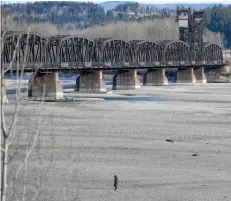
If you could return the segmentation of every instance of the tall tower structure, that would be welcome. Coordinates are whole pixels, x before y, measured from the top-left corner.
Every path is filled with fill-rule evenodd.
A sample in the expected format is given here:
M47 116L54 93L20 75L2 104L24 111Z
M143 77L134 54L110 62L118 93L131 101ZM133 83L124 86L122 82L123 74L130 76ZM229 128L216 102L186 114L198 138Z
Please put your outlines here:
M191 50L191 60L194 61L202 61L203 59L203 24L204 10L200 11L191 10L191 8L181 8L177 7L177 12L176 21L178 22L179 26L179 40L180 40L186 43L190 46Z
M186 43L190 44L191 42L191 29L190 22L192 18L191 11L191 9L189 8L181 8L181 10L178 6L177 11L176 22L178 22L179 26L179 40L180 40Z
M192 20L190 24L191 26L191 37L192 43L191 41L192 49L192 60L197 61L202 61L203 59L203 28L204 20L203 22L204 14L205 10L199 11L195 11L194 9L193 13L193 17Z

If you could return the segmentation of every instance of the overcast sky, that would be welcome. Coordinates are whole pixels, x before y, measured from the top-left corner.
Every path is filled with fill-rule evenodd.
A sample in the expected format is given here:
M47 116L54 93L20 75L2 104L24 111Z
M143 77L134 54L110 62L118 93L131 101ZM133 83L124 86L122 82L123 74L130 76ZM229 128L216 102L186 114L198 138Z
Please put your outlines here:
M147 3L158 4L175 3L185 3L189 4L196 3L226 3L231 4L231 0L220 0L222 1L216 0L125 0L128 1L134 1L142 3ZM83 2L93 2L100 3L98 2L112 1L110 0L79 0L72 0L70 1ZM35 0L27 1L29 0L17 0L15 1L8 1L11 2L35 2ZM40 1L49 1L47 0L37 0ZM3 2L9 2L7 1L0 1ZM64 0L66 1L68 0Z

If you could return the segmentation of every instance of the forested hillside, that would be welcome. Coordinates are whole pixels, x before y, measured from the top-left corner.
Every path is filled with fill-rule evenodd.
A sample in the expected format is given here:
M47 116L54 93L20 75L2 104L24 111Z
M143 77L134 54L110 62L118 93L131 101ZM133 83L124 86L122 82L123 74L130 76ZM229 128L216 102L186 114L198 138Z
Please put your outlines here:
M136 24L136 22L141 22L159 19L174 18L176 11L173 9L164 8L136 3L129 2L117 5L114 9L105 11L99 4L89 3L52 1L54 2L39 2L22 4L24 3L1 5L2 11L2 17L10 16L14 23L20 25L15 27L23 28L23 24L28 23L33 24L33 26L39 29L36 24L44 24L42 31L48 34L57 33L56 26L60 33L70 33L85 32L87 31L80 31L92 27L96 27L90 29L99 32L100 26L103 31L102 27L107 26L106 30L112 30L116 23L133 21L133 25L140 26L140 24ZM217 32L216 37L221 32L223 38L226 42L227 47L231 47L231 6L217 5L206 9L205 24L207 28L215 33ZM207 38L215 38L207 31L206 31ZM161 30L165 25L158 22L158 26L162 26ZM137 32L140 32L139 28L137 26ZM115 26L120 28L121 25ZM133 31L136 32L135 26ZM90 34L94 36L94 33Z
M225 39L227 44L226 45L227 47L231 47L231 5L227 6L226 6L218 5L220 6L215 6L206 10L205 21L206 21L206 25L208 28L209 29L214 32L222 32Z
M2 6L4 13L12 15L15 21L29 20L35 23L44 22L50 22L59 26L66 23L74 23L77 28L86 28L95 24L100 24L106 20L106 16L103 8L93 3L79 3L77 2L53 1L51 2L40 2L21 4L23 3L11 4L4 5Z
M103 24L111 22L122 21L135 20L141 17L152 15L156 15L156 18L162 18L170 16L171 11L164 8L160 9L155 8L155 9L148 6L144 7L137 3L127 3L118 5L115 9L105 12L103 8L99 4L79 2L51 1L53 2L40 2L21 4L23 3L10 4L2 5L3 14L7 15L8 14L12 16L15 21L28 20L35 23L44 22L50 22L59 26L68 23L74 24L77 28L82 29L90 27L96 24Z

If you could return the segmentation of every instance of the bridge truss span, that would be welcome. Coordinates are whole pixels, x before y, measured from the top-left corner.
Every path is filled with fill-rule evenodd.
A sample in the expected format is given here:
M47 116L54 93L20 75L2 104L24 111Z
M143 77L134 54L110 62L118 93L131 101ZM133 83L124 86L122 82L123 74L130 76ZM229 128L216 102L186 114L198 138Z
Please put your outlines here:
M203 49L204 57L203 55L204 61L208 62L219 61L217 62L222 61L223 61L223 58L222 47L216 44L212 43L209 43L205 45Z
M103 45L102 54L102 60L99 61L101 61L108 64L112 65L116 63L120 63L123 62L127 63L131 61L130 58L131 58L130 43L127 41L121 40L109 39L105 41L104 41Z
M190 46L182 41L171 41L166 43L164 49L164 56L163 60L166 62L182 62L182 66L184 61L185 63L190 61Z
M48 62L53 63L58 63L62 62L67 63L90 62L92 62L94 55L94 48L93 50L94 45L94 41L84 37L78 36L58 36L54 37L51 37L48 48L49 60Z
M2 59L2 63L32 63L36 64L37 63L46 62L46 58L47 46L48 39L39 35L33 33L15 32L7 32L3 37L3 51L1 54Z
M141 65L144 63L148 63L159 62L161 61L160 46L159 44L153 41L142 41L137 44L137 49L135 53L132 61L135 62L139 62L140 66Z
M127 69L164 68L179 67L184 68L210 65L211 66L225 66L227 63L223 61L222 48L218 45L212 43L204 44L202 52L203 52L203 57L201 61L196 61L192 54L191 47L186 43L180 40L174 41L163 41L157 42L153 41L137 40L126 41L117 39L103 38L90 39L82 36L61 35L51 36L47 38L33 33L28 34L23 32L8 32L3 35L3 50L1 53L1 60L5 70L10 63L13 63L12 68L17 69L17 65L21 66L20 68L24 65L29 71L37 69L54 70L64 70L71 69L75 70L86 69Z

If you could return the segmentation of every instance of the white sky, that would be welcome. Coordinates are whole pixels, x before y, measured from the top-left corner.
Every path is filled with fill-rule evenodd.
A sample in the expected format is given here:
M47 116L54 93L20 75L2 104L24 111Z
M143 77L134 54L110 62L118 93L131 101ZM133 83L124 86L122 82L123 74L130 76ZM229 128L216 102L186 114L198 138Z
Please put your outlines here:
M231 0L198 0L125 0L128 1L134 1L142 3L160 4L175 3L183 3L192 4L209 3L218 3L227 4L231 4ZM111 0L72 0L70 1L83 2L96 2L96 3L108 1L113 1ZM15 1L9 0L7 1L0 1L3 2L35 2L35 0L17 0ZM37 0L40 1L50 1L48 0ZM64 0L67 1L69 0ZM118 1L120 0L115 0Z

